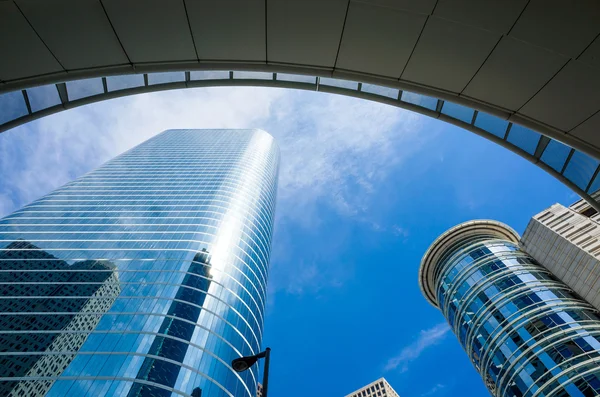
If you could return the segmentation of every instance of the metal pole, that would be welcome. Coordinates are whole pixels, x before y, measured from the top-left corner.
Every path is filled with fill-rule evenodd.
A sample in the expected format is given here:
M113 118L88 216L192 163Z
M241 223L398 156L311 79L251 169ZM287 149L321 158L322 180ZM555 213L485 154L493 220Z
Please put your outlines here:
M270 356L270 352L271 350L268 346L265 351L265 362L264 366L263 383L263 397L269 397L267 396L268 390L268 380L269 372Z

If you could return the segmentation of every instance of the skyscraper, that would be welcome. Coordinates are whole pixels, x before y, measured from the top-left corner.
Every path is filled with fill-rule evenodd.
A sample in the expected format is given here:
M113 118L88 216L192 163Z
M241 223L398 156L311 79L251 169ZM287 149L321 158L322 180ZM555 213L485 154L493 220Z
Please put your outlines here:
M273 137L261 130L169 130L160 134L89 173L0 220L0 364L0 390L7 395L67 395L190 396L255 396L258 376L256 367L239 374L230 368L231 359L260 352L279 157Z
M0 356L0 377L51 377L63 371L73 358L73 354L56 355L50 353L58 351L78 351L100 320L100 315L107 312L119 294L120 287L114 265L97 261L87 260L69 265L28 242L15 241L0 252L0 279L6 288L0 301L0 331L0 351L18 353ZM50 380L42 382L1 382L0 395L22 395L27 396L45 393L52 384ZM40 330L61 330L62 332L39 333ZM18 298L6 298L6 294ZM31 352L48 353L35 355Z
M583 199L567 207L560 204L555 204L533 217L530 221L520 241L522 247L541 264L596 308L600 311L600 215Z
M349 394L345 397L399 397L398 395L385 378L380 378L373 382L372 382Z
M517 233L504 224L492 221L472 221L454 227L442 234L430 247L423 257L419 275L420 285L427 300L440 309L493 396L529 396L533 397L552 396L597 396L600 392L600 317L597 310L587 303L519 247Z

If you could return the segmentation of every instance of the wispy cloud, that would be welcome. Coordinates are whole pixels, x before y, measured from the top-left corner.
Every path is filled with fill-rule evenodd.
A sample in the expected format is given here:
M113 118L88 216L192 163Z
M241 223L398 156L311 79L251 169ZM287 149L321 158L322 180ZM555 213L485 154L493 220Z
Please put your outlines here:
M278 121L268 130L276 136L282 149L282 162L279 193L282 200L311 211L315 200L322 200L344 215L357 216L364 212L375 183L385 177L390 169L404 162L421 147L420 143L429 137L422 136L418 117L414 114L385 105L332 95L316 95L311 93L310 97L303 95L284 98L277 108L275 116ZM286 211L284 216L293 216L301 211Z
M285 225L281 224L278 233L276 230L272 254L271 267L269 277L269 302L271 309L274 303L275 295L280 292L299 296L307 294L318 298L324 290L338 289L344 286L346 282L354 277L354 264L346 261L337 261L337 255L347 249L346 243L350 230L338 230L333 234L329 234L321 239L326 241L327 249L321 249L313 250L311 246L312 238L323 234L321 230L315 229L306 230L302 233L303 226ZM298 243L298 235L302 236L303 245ZM295 222L286 219L281 222Z
M140 95L104 102L70 110L44 118L0 135L0 172L4 177L0 184L0 216L5 215L96 167L137 144L166 129L177 128L263 128L275 137L282 151L276 223L291 222L297 227L317 230L321 222L320 207L325 206L339 214L362 222L367 209L373 202L373 187L396 166L401 166L417 153L422 145L433 137L433 133L423 134L419 117L413 113L382 104L329 94L277 89L243 87L229 88L193 89ZM283 278L275 271L271 273L271 288L296 293L341 283L350 276L346 267L334 267L313 271L310 264L294 263L286 267ZM285 250L285 236L279 236L278 246ZM383 225L388 230L403 236L404 231ZM322 263L324 258L314 258L315 263Z
M435 395L439 392L445 389L446 389L446 385L438 383L429 390L421 395L421 397L427 397Z
M308 290L311 294L318 292L323 288L332 287L341 287L343 284L343 280L334 278L333 279L321 276L321 270L316 263L311 263L309 264L303 264L303 265L300 271L292 276L290 282L287 283L286 287L286 291L291 294L300 295L304 293Z
M390 166L404 161L419 149L421 143L431 138L420 132L420 121L416 114L386 105L328 94L275 89L242 87L229 88L195 89L139 95L86 106L50 116L0 135L1 172L7 177L5 189L15 193L19 202L28 202L93 168L163 130L173 128L263 128L275 136L282 149L279 200L308 208L316 200L323 200L345 214L358 213L374 183L385 175ZM290 211L285 214L292 216L300 211ZM310 218L303 212L302 221Z
M409 235L409 231L406 229L402 227L395 224L392 227L392 232L395 236L404 237L408 237Z
M62 112L9 131L0 135L0 170L4 178L0 185L3 191L8 192L14 197L14 205L23 205L33 200L107 161L117 155L164 130L172 128L254 128L270 115L270 105L285 93L280 90L237 89L227 90L214 89L179 91L135 96L108 101ZM15 209L5 205L3 214Z
M401 372L407 372L409 363L419 358L426 349L437 344L443 340L450 330L448 324L444 322L436 325L431 328L421 331L415 341L408 345L402 348L399 354L389 359L384 368L385 371L398 370Z

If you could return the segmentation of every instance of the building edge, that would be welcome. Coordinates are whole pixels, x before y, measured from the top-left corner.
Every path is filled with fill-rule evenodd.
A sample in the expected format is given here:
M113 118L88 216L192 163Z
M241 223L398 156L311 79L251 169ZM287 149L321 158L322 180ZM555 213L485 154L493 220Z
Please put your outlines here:
M419 286L423 295L430 304L439 309L439 306L435 294L435 287L433 284L433 271L440 257L455 243L467 237L484 233L495 237L513 242L518 244L520 239L519 234L513 229L507 225L497 221L485 219L466 221L447 230L434 240L425 253L421 261L419 269Z

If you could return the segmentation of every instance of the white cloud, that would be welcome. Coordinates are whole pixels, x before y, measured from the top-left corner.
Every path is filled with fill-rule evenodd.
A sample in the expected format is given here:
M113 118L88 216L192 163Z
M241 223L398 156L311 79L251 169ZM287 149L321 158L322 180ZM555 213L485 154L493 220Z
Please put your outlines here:
M321 277L321 270L316 263L301 263L299 271L291 277L286 286L286 292L297 295L300 295L306 292L307 288L310 289L311 293L319 292L322 288L329 287L339 287L343 284L340 280L330 279L325 277Z
M295 207L310 211L315 200L322 199L345 215L357 216L364 211L366 203L375 183L385 177L388 171L418 151L422 142L430 137L422 136L418 115L388 106L356 99L330 95L311 94L310 96L288 97L277 107L275 117L279 122L270 131L280 142L282 157L279 194L282 201L293 201ZM292 216L304 211L285 211L282 216Z
M438 383L429 390L421 395L421 397L427 397L432 396L445 389L446 387L446 385Z
M269 109L273 101L285 93L281 90L237 89L214 89L165 92L117 99L66 111L39 120L0 135L0 170L4 178L2 187L14 196L18 204L26 204L164 130L172 128L249 128L269 116Z
M322 239L326 241L327 250L311 250L310 243L306 245L299 244L297 231L295 227L294 226L280 227L280 233L276 232L276 238L273 245L272 258L269 275L269 305L272 309L276 293L281 292L296 295L309 294L317 299L322 291L343 287L346 282L354 277L355 268L353 263L337 260L339 253L348 248L345 244L348 239L349 230L338 230L334 233L326 235L318 230L311 229L307 232L312 235L324 234ZM283 219L284 223L289 221Z
M409 231L406 229L394 224L392 227L392 232L395 236L404 237L408 237L409 235Z
M349 271L342 271L339 269L324 269L315 262L311 263L300 262L297 270L289 274L289 267L286 267L289 279L285 285L285 292L296 295L300 295L309 292L313 295L320 292L323 288L337 288L342 287L345 280L341 278L349 277ZM275 289L278 287L275 284Z
M293 202L310 212L310 205L317 199L325 200L339 211L349 215L359 213L364 207L363 195L368 195L374 183L384 176L391 165L400 163L417 150L426 137L420 135L418 115L373 102L327 94L275 89L242 87L228 88L194 89L139 95L86 106L47 117L1 135L2 173L7 176L6 185L25 204L163 130L173 128L263 128L275 136L282 150L279 201ZM17 145L26 149L25 153L9 152Z
M413 361L419 358L424 351L430 347L435 345L442 341L450 330L450 328L448 324L444 322L436 325L431 328L424 330L422 330L416 340L410 344L402 348L399 354L389 359L384 368L385 371L398 370L402 372L408 371L408 364Z
M0 135L0 172L3 176L0 217L34 200L165 129L178 128L263 128L275 137L282 150L276 222L291 222L296 226L317 229L320 223L318 204L326 205L339 213L370 225L373 221L365 218L364 214L372 202L373 187L393 169L397 170L419 151L422 144L433 137L433 133L422 134L419 115L379 103L328 94L280 89L240 87L230 88L191 89L140 95L104 102L66 111L31 123ZM293 268L285 268L286 277L277 278L278 272L272 272L271 288L297 293L309 287L316 288L339 284L348 277L348 269L342 267L322 269L312 274L301 263L295 263ZM403 236L405 231L381 224L386 229ZM322 263L323 258L314 258L315 263Z

